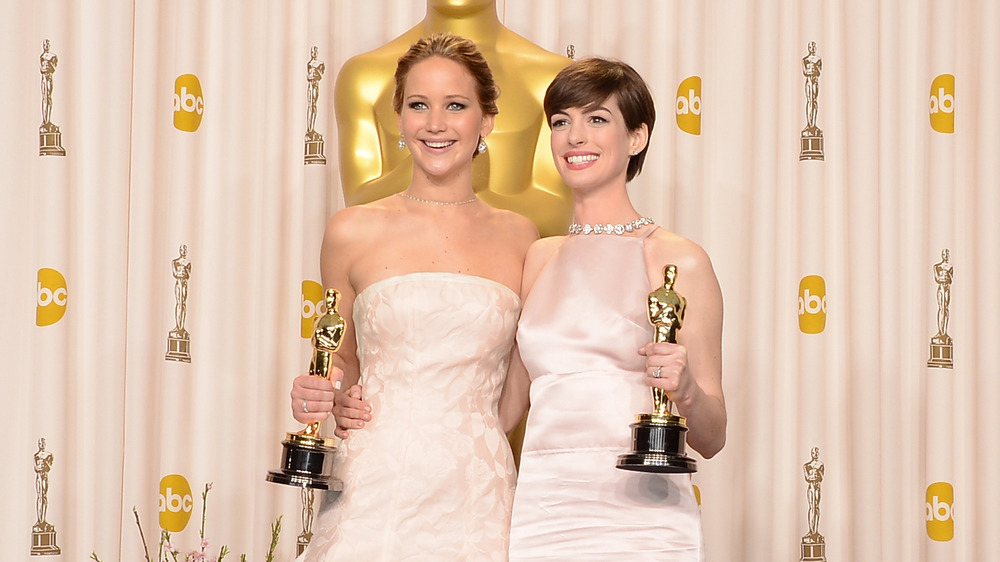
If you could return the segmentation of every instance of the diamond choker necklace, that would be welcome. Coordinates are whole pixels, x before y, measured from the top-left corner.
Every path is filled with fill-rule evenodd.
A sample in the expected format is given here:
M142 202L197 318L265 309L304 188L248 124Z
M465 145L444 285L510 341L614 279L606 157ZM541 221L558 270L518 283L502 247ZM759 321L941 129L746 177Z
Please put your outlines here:
M404 192L398 192L396 195L415 201L444 206L465 205L479 200L477 196L467 200L451 202L438 201L420 198L410 195Z
M627 223L611 224L582 224L575 223L571 224L568 231L570 235L579 234L610 234L621 235L633 232L644 226L654 224L654 221L648 217L643 217Z

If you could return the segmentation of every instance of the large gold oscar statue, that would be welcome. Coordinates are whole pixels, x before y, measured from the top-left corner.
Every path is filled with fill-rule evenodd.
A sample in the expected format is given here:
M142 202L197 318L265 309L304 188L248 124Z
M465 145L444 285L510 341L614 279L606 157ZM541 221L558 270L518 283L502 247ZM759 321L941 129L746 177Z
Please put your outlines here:
M338 128L340 171L346 205L366 203L406 189L411 177L410 152L398 150L399 133L396 115L392 106L396 62L416 39L438 32L450 32L473 40L488 61L501 90L495 127L487 139L488 151L475 159L473 174L474 189L482 200L496 207L512 210L532 219L543 236L566 233L572 213L571 195L554 167L549 146L549 132L542 107L544 93L551 80L571 60L545 50L504 27L497 16L496 0L427 0L426 16L420 23L380 48L350 58L341 69L335 85L334 100Z

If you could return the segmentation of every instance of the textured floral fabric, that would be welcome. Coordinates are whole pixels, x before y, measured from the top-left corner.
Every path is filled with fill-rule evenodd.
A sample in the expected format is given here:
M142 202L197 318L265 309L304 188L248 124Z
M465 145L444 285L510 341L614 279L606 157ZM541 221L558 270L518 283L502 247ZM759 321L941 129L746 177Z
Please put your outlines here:
M344 492L321 508L311 545L303 555L306 561L506 560L515 468L511 451L498 419L497 408L521 305L516 294L505 286L480 277L448 273L416 273L387 278L363 290L355 300L354 313L364 398L372 405L372 420L337 447L335 474L345 482Z
M646 300L651 288L645 265L642 238L615 236L569 236L540 273L524 303L517 336L519 351L531 378L531 400L514 503L510 541L510 560L645 560L698 561L704 559L701 518L689 475L665 475L630 472L615 468L617 456L631 449L631 425L635 415L652 409L651 389L642 381L646 362L637 349L652 341L653 331L646 314Z

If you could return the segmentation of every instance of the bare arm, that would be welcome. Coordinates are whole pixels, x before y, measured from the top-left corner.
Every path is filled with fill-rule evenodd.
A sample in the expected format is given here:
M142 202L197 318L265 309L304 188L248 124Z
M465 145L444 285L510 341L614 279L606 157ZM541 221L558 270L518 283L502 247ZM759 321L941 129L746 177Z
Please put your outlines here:
M290 395L293 417L300 422L309 423L326 420L332 412L337 416L338 426L334 433L343 439L347 436L344 423L349 427L360 427L356 421L347 419L355 415L361 420L366 419L368 406L360 402L360 388L352 391L359 379L359 366L356 354L357 345L353 322L353 307L356 291L350 279L350 269L358 244L352 239L356 234L357 211L352 209L339 212L330 220L325 233L320 256L321 274L324 287L337 289L341 294L339 310L346 323L344 336L338 352L333 355L330 379L305 374L294 379ZM351 405L351 411L343 409L345 405ZM358 400L351 398L352 392Z
M518 425L530 405L530 379L529 374L521 359L518 347L516 344L512 350L508 373L500 399L500 418L505 432L509 433ZM563 241L565 237L551 237L536 241L528 248L522 273L521 290L522 305L526 302L530 290L542 269L554 252Z
M527 411L529 404L529 395L530 381L528 373L522 362L516 344L512 349L507 377L501 393L499 409L499 416L504 432L509 434L519 423Z

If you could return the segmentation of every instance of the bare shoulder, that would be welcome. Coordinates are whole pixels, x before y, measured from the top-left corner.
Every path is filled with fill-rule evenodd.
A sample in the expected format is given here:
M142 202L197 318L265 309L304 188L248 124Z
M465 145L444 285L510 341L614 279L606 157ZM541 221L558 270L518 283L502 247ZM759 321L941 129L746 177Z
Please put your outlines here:
M392 220L393 212L392 203L383 199L366 204L349 206L335 213L328 222L324 236L324 243L330 247L357 247L366 241L371 241L377 239L379 233L385 232L387 223Z
M712 265L708 253L697 243L678 234L662 228L659 228L650 235L645 244L647 258L663 264L674 263L680 270L704 272L706 270L712 272Z
M525 260L522 278L522 298L526 297L538 276L555 253L560 246L565 242L567 236L551 236L536 240L529 248Z
M539 238L538 230L535 224L531 220L524 216L515 212L508 210L490 207L489 215L491 223L497 228L501 230L507 238L525 249Z
M686 339L695 334L707 334L715 338L721 338L723 318L723 297L721 287L708 254L700 245L675 233L660 228L650 236L645 246L646 268L652 286L660 286L665 282L664 265L673 264L677 267L675 289L687 299L688 307L688 317L685 321L686 334L681 337Z
M648 271L651 279L662 281L662 268L670 263L677 266L677 286L687 291L706 291L714 295L720 293L719 283L709 255L700 245L680 235L659 227L647 240L645 246L645 253Z
M536 240L529 249L529 259L540 260L546 261L565 241L567 236L550 236Z

